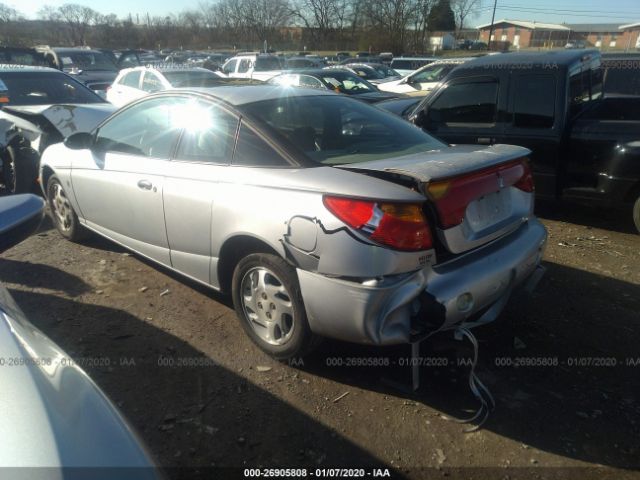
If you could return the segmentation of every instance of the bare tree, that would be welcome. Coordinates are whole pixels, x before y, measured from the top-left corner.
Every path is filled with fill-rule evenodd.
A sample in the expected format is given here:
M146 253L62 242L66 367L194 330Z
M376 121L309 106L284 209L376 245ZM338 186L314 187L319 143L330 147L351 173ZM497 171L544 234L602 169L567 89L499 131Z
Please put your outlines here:
M94 10L88 7L81 5L68 3L61 6L56 10L48 10L49 14L53 14L53 18L63 22L66 26L68 31L70 41L72 45L86 45L86 37L87 31L90 25L95 23L99 19L100 15Z
M310 33L314 43L318 46L326 46L330 37L334 36L342 37L342 33L349 16L353 2L349 0L299 0L295 3L294 10L295 17L301 19L304 25Z
M370 0L363 5L365 15L368 22L373 31L378 32L383 35L383 41L380 45L386 44L394 53L401 53L406 48L406 39L408 28L419 12L419 0Z
M451 0L451 7L455 15L456 25L459 33L464 27L465 21L470 15L473 16L477 15L479 10L481 6L481 0Z

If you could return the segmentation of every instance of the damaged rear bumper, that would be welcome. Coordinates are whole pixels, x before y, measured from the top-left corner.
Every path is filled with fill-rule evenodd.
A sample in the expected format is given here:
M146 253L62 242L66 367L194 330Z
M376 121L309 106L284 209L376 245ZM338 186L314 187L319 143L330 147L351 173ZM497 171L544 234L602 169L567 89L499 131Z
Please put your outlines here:
M473 320L472 325L493 321L503 308L514 289L521 287L533 290L544 270L540 264L547 236L544 226L535 218L526 222L516 231L504 238L442 264L407 274L360 282L331 277L298 269L298 275L310 327L317 334L350 342L381 345L409 343L439 328L446 328Z

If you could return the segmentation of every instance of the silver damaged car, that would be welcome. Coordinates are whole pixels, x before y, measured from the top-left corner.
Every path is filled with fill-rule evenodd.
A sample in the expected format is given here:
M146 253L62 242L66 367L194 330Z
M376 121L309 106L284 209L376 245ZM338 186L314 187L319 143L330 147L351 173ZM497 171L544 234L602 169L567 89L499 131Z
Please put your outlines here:
M302 355L314 347L321 336L374 345L414 343L440 329L494 320L516 287L534 287L544 270L540 265L547 231L533 215L534 187L527 160L528 150L513 146L448 146L392 114L328 91L265 85L173 91L149 96L114 113L92 132L74 134L43 152L39 178L59 232L71 241L79 240L90 229L150 259L217 290L231 293L242 328L259 347L279 359Z

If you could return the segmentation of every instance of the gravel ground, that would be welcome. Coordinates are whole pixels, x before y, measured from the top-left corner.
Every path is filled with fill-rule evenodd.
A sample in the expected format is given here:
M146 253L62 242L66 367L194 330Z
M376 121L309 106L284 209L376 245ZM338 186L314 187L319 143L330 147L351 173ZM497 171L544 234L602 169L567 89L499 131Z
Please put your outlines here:
M465 426L446 420L444 416L466 416L478 406L467 385L471 347L445 333L423 344L422 388L414 394L409 388L408 348L372 348L327 341L318 353L294 365L275 362L254 347L239 327L229 299L175 276L96 236L79 245L62 240L47 218L40 232L0 257L0 281L7 287L31 321L79 361L131 421L162 466L169 467L168 475L175 478L211 474L207 467L327 467L369 465L388 468L398 477L501 478L640 478L640 239L627 224L607 213L582 208L543 206L539 212L551 235L544 263L548 271L533 296L516 296L497 323L475 330L481 346L478 374L496 398L496 407L480 432L464 433Z

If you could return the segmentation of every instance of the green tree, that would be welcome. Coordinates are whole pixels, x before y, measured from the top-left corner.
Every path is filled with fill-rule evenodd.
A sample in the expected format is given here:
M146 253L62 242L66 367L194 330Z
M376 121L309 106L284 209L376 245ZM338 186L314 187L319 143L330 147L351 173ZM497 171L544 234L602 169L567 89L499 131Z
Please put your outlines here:
M456 25L455 16L451 6L450 0L441 0L430 10L427 21L428 30L432 32L439 31L456 31Z

